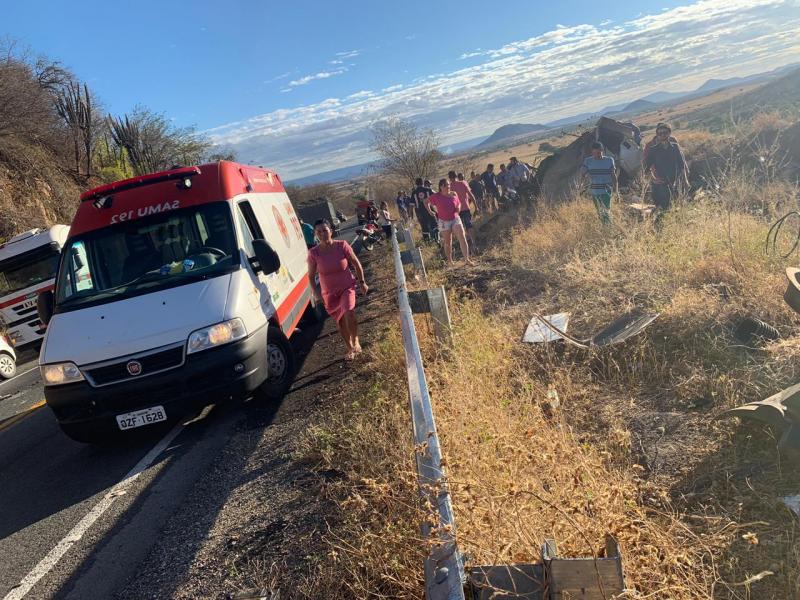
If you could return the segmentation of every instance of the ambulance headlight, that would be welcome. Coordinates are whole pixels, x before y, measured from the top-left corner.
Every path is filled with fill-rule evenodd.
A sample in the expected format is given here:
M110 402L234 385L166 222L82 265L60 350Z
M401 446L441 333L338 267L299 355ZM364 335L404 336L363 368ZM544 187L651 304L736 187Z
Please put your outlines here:
M77 382L84 380L84 376L75 364L71 362L64 362L62 363L46 364L40 366L40 372L45 385L58 385Z
M220 323L195 331L189 336L187 346L187 354L193 353L226 344L246 337L247 333L243 322L239 317L234 319Z

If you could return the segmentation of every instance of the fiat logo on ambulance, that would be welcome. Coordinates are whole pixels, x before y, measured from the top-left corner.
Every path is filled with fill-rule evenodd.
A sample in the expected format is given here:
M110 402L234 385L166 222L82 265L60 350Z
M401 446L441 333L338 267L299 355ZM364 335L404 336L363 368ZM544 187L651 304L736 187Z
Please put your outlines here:
M138 361L129 361L126 365L127 372L132 376L137 376L141 374L142 370L142 364Z

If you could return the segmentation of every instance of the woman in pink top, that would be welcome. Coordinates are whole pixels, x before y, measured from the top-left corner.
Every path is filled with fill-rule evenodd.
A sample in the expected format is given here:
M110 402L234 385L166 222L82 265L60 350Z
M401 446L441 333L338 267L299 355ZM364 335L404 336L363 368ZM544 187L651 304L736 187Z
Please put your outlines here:
M469 255L469 251L462 222L459 215L461 204L456 192L450 190L450 185L447 179L440 179L439 184L439 192L430 196L425 203L425 207L431 215L437 219L441 239L448 265L452 265L452 235L455 233L463 255L467 264L473 265ZM431 206L435 207L435 213L431 210Z
M356 298L356 285L360 287L362 294L366 295L368 288L366 284L362 266L349 244L342 240L334 240L332 230L328 222L323 219L315 222L315 234L320 243L308 251L308 273L309 281L318 301L322 301L328 313L336 320L339 331L346 344L346 360L352 360L355 354L361 351L358 335L355 312ZM315 278L319 274L321 293L316 289ZM351 268L355 271L357 279L352 275Z

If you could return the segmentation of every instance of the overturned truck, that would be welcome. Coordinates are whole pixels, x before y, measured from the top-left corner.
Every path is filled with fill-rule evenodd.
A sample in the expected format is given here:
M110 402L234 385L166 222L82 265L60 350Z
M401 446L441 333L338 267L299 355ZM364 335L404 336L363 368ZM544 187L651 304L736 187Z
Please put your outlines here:
M585 131L565 148L546 158L541 162L537 170L536 179L540 192L558 200L569 197L580 180L580 168L585 158L591 154L591 144L597 140L604 144L606 154L613 156L619 168L621 183L632 180L639 174L642 165L643 149L640 130L631 123L623 123L607 117L601 117L594 128Z

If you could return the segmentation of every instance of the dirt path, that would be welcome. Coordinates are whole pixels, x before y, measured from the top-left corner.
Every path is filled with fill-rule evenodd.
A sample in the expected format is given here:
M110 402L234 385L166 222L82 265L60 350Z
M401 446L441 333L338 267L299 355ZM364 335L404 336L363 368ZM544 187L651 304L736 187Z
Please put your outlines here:
M290 393L278 404L266 404L253 399L242 406L242 418L230 440L206 476L202 477L161 536L158 544L132 577L118 599L168 598L232 598L246 591L281 591L281 598L293 597L291 573L307 573L322 559L320 539L329 521L337 518L337 505L317 493L322 481L340 476L338 472L315 473L298 458L303 434L315 425L324 424L327 415L359 391L359 364L348 365L341 359L343 346L333 322L327 318L323 325L304 330L302 336L315 338ZM362 257L371 289L366 302L359 297L358 314L364 347L372 343L377 324L395 308L394 281L386 245ZM260 597L246 593L238 597Z

